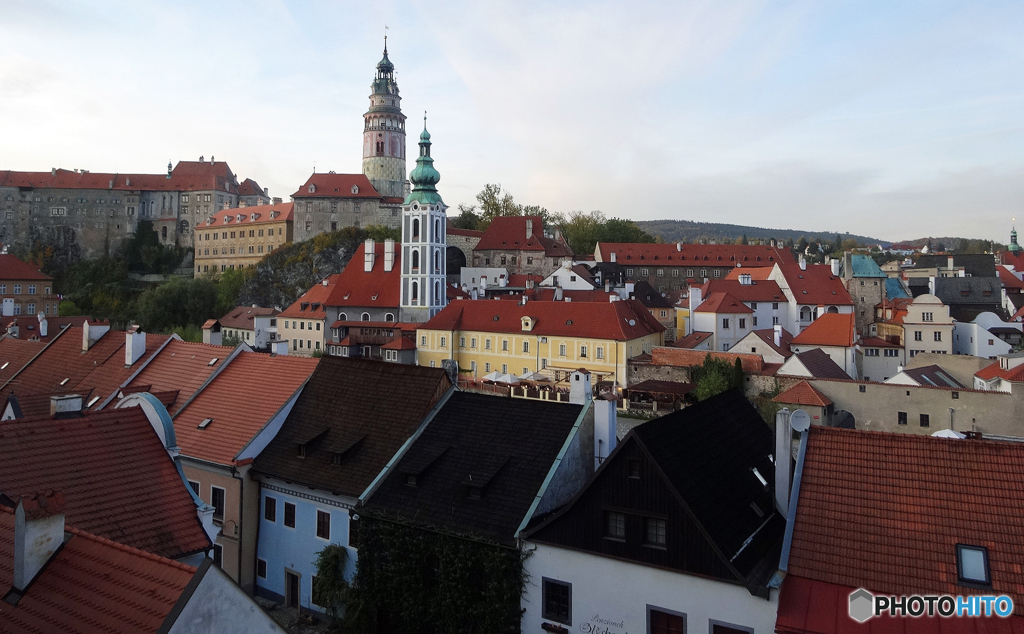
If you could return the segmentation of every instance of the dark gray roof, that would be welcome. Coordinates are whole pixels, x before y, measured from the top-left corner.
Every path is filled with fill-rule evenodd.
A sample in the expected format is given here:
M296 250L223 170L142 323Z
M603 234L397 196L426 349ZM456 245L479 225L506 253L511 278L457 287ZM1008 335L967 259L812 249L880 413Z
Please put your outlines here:
M816 348L796 355L814 378L850 379L850 377L842 368L835 363L829 355L820 349Z
M947 305L982 304L1001 304L1002 283L997 277L948 277L935 279L935 295Z
M966 274L973 277L996 277L995 258L994 254L962 254L953 256L943 255L922 255L915 263L913 268L917 269L946 267L948 263L948 258L953 257L954 267L964 267Z
M654 288L651 284L646 281L639 281L634 286L634 291L630 295L630 299L638 299L646 308L672 308L672 303L666 298L662 296L661 292Z
M445 403L389 475L370 496L365 506L368 514L480 537L496 542L510 545L582 410L582 405L557 403L462 392L455 392ZM469 497L470 486L481 487L479 500ZM409 476L415 476L415 487L409 484Z
M913 379L920 385L929 386L951 387L964 388L962 384L937 365L931 365L918 368L904 370L904 374Z

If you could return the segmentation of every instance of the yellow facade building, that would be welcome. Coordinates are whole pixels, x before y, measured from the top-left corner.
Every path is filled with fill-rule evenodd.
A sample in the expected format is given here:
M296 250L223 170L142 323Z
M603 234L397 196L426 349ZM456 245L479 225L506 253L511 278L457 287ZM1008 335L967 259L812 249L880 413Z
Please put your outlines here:
M524 303L499 300L456 300L417 330L418 365L441 368L445 359L455 360L464 376L479 379L492 372L520 375L537 372L553 377L557 371L570 371L584 367L601 380L612 380L625 387L627 360L664 344L664 327L640 302L633 300L607 302L563 302L531 301Z
M197 275L251 267L277 248L291 242L293 238L293 203L282 203L275 205L265 205L222 210L195 227L195 270Z

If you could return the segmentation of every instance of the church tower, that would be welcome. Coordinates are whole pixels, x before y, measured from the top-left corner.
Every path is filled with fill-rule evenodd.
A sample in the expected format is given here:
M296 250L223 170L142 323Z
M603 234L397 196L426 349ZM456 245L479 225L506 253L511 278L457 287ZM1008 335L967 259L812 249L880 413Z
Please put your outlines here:
M388 57L385 38L384 57L378 64L375 78L371 86L370 109L364 114L363 173L382 197L403 198L406 175L406 157L405 116L401 113L399 90L394 77L394 67Z
M415 167L410 174L412 189L402 205L402 258L401 321L422 323L437 314L446 304L446 207L435 187L440 178L430 155L431 141L424 116L424 129L420 136L418 156Z
M1012 229L1010 235L1010 243L1008 246L1008 250L1015 255L1020 252L1021 248L1019 244L1018 245L1017 233L1015 229L1015 219L1014 217Z

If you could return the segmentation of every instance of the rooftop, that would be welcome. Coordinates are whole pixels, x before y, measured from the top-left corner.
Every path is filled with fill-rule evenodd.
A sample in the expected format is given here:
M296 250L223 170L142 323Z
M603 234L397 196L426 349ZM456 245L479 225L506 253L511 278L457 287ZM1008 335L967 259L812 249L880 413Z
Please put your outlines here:
M792 339L791 346L811 345L845 347L852 347L856 339L855 317L853 313L826 313L821 315Z
M694 265L758 267L770 267L776 263L784 263L795 262L789 249L767 246L743 245L722 245L669 243L665 244L645 243L622 243L600 242L595 246L595 258L609 263L613 252L618 264L679 266Z
M807 265L805 269L801 269L799 264L782 264L779 268L794 297L796 303L802 305L815 305L828 306L853 305L853 301L840 278L832 274L830 265Z
M729 293L723 292L715 292L708 296L706 300L697 307L694 312L701 313L711 313L733 315L751 314L753 311L740 300Z
M294 198L327 197L335 198L369 198L380 199L381 195L376 191L367 177L362 174L338 174L332 172L328 173L313 173L299 189L290 196Z
M131 383L122 390L125 395L138 391L147 391L151 393L179 391L180 396L168 410L172 415L190 397L195 393L232 352L232 348L208 344L187 342L174 338L131 379ZM144 386L146 390L139 390L137 386Z
M474 247L474 251L493 250L520 251L534 251L543 252L544 257L563 258L572 257L572 252L564 242L543 236L544 225L541 216L500 216L493 219L481 238L479 243ZM527 234L528 223L532 223L532 234L528 239Z
M279 313L278 318L284 318L289 319L294 318L316 320L326 319L326 302L343 274L339 273L329 276L309 289L292 304ZM349 264L357 261L353 258Z
M365 271L365 242L360 244L342 273L332 277L331 282L333 289L323 302L325 306L356 307L399 308L401 301L401 243L394 243L394 261L390 271L385 271L385 242L374 242L374 261L370 272ZM429 262L422 262L424 268L429 266Z
M831 400L807 382L803 380L772 399L773 402L784 404L826 407L833 404Z
M246 330L250 330L254 329L254 317L274 317L280 312L272 308L264 308L252 306L240 306L233 309L228 313L219 319L219 321L222 327Z
M14 255L6 254L0 254L0 281L38 281L42 283L51 282L53 278L45 274L36 266L25 262ZM42 289L38 289L41 295Z
M235 227L241 225L258 225L271 222L293 221L293 213L294 203L289 202L272 205L265 205L226 209L217 212L204 221L197 224L196 229L220 228Z

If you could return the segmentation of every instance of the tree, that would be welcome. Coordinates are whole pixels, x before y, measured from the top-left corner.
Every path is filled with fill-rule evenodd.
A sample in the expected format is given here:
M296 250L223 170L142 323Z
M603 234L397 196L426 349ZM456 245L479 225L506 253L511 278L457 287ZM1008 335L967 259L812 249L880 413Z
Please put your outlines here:
M216 316L218 298L216 283L209 278L196 278L189 280L175 279L142 293L136 303L136 316L143 331L154 332L164 331L178 326L193 326L199 328L206 320Z
M561 225L561 230L571 250L577 254L593 253L598 239L598 234L605 221L603 214L599 211L594 211L588 214L578 211L570 212L568 217Z
M742 245L748 245L749 243L747 235L744 233L740 241L741 246Z
M799 241L797 245L796 249L800 254L804 254L809 244L807 238L802 236Z
M233 348L238 346L242 341L240 337L236 333L232 332L223 336L222 341L222 345Z
M655 238L641 229L633 221L616 218L610 218L597 231L597 241L608 242L649 243L656 243Z
M733 366L726 361L713 358L711 354L707 354L702 365L691 368L691 378L695 385L693 393L696 398L701 401L731 389L736 381Z
M832 253L844 253L844 243L840 234L836 234L832 247Z
M488 224L495 218L501 216L517 216L522 215L522 207L516 204L512 195L508 192L503 192L500 184L485 184L484 189L476 195L483 221Z
M312 599L315 604L326 608L328 615L335 619L339 618L343 613L349 585L344 577L344 572L348 558L347 549L339 544L329 544L317 553L317 558L314 562L317 570L312 587Z
M239 305L239 296L248 278L252 277L252 269L230 269L222 272L216 282L217 286L217 317L223 316L234 308Z
M382 242L387 239L391 239L397 242L401 242L401 229L397 228L392 228L385 225L367 225L364 229L367 238L370 238L378 242Z
M935 245L935 252L939 253L943 253L946 251L946 247L944 243L940 242Z
M480 216L475 211L477 206L463 204L459 203L458 207L460 214L451 221L456 228L471 230L480 230L482 221Z
M735 361L732 374L732 378L730 387L733 389L741 389L742 391L745 377L740 358L736 358Z

